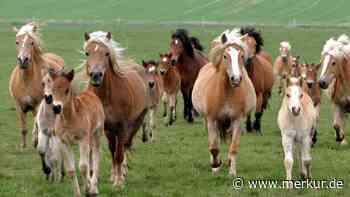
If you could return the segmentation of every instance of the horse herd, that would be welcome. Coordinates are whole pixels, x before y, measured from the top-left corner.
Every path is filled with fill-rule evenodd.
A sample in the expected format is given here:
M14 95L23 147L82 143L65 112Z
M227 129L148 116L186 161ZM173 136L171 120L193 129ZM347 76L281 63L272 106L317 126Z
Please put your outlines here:
M26 114L31 111L34 117L33 142L41 157L43 171L50 181L60 181L65 171L72 178L74 195L81 196L80 188L75 169L75 160L72 148L72 144L79 144L80 159L79 166L86 195L98 195L100 152L100 140L103 133L107 139L112 161L112 166L110 179L115 186L123 186L128 172L126 151L131 148L135 134L142 128L142 142L153 141L156 137L156 115L161 102L164 106L163 116L167 119L166 126L173 125L176 120L177 93L181 91L184 103L183 117L190 123L198 116L203 117L208 134L208 141L212 171L217 174L222 164L219 154L220 138L229 144L228 158L229 174L236 176L236 157L240 143L241 123L245 122L247 132L255 131L261 134L261 118L270 98L274 82L278 84L278 91L282 97L282 103L278 115L278 125L281 131L287 180L292 180L293 150L296 145L300 147L301 173L302 178L310 178L311 157L310 149L316 143L317 125L319 118L321 99L321 89L326 89L334 107L334 126L337 141L342 144L346 144L344 128L345 113L350 112L350 80L349 62L350 52L350 39L344 34L337 39L331 38L325 44L322 51L320 64L299 63L299 58L293 56L290 43L286 41L280 42L279 55L273 64L271 56L263 49L263 39L260 32L251 27L238 28L225 31L213 39L208 57L203 51L203 47L197 38L189 36L187 30L179 29L171 35L170 52L159 54L159 60L143 60L141 66L131 59L125 57L121 45L113 39L111 33L99 31L84 34L84 43L83 50L85 54L84 71L77 74L72 70L66 72L64 60L56 54L43 52L38 23L32 22L16 29L17 64L12 73L10 81L10 92L15 102L22 135L21 146L26 148L27 121ZM74 80L89 80L84 90L79 93L73 86ZM317 77L318 70L322 67L319 80ZM252 123L251 115L254 111L255 119Z

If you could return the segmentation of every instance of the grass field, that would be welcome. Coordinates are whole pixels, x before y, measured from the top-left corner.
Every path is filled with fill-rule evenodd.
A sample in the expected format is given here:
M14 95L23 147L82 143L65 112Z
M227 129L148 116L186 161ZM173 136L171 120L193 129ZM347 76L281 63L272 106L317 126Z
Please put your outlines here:
M8 83L11 71L16 60L15 43L15 35L11 30L11 21L17 24L29 18L59 21L43 27L42 32L46 50L54 52L62 56L71 68L79 65L83 56L79 53L83 43L83 35L85 31L103 30L112 32L114 38L127 48L127 55L134 58L140 63L142 59L158 58L158 53L168 51L170 33L179 27L185 27L208 48L211 40L226 28L233 28L227 25L208 26L204 25L186 26L170 22L202 21L214 21L246 24L273 25L260 27L265 39L265 47L275 58L278 48L278 43L283 40L289 40L292 44L294 53L300 55L304 60L318 62L323 42L330 37L349 32L350 28L328 28L317 25L348 25L346 16L349 5L346 0L340 0L333 6L334 1L318 0L293 1L267 0L217 0L165 1L157 0L147 1L107 0L102 3L93 3L86 0L63 1L45 0L21 1L21 7L18 1L1 0L0 5L0 134L0 196L9 197L19 197L50 196L55 197L72 196L70 182L67 178L63 183L50 184L43 178L38 153L31 146L22 152L19 147L20 136L13 102L8 93ZM228 176L227 168L223 168L218 176L212 176L209 164L209 153L207 147L207 135L201 120L197 120L192 126L182 119L182 99L178 107L178 120L174 126L169 128L163 126L163 119L159 116L157 141L153 144L142 144L139 134L135 139L134 151L130 158L130 168L126 186L122 189L113 188L109 181L110 157L104 137L103 144L101 167L100 196L176 197L252 196L350 196L349 184L350 180L350 145L340 146L335 142L335 135L331 125L331 108L328 98L324 97L322 104L318 143L312 151L312 175L314 179L343 179L345 184L344 189L335 190L317 189L293 190L243 189L236 192L232 187L232 178ZM248 133L242 136L237 162L237 174L246 180L259 179L284 179L283 155L280 136L276 121L280 100L279 96L274 92L268 109L263 118L263 136ZM317 26L302 28L285 26L289 24L304 24ZM293 175L299 179L298 162L295 161ZM222 145L221 158L226 159L227 145ZM128 20L129 24L115 22L119 19ZM170 23L161 25L155 23Z

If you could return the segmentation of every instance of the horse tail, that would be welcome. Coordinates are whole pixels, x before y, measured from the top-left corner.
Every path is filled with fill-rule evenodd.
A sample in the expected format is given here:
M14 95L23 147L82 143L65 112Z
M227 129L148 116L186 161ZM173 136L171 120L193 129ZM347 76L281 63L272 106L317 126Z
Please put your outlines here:
M203 51L204 49L202 45L201 44L199 39L195 37L190 37L190 41L192 45L194 48L195 49L200 50L198 51Z

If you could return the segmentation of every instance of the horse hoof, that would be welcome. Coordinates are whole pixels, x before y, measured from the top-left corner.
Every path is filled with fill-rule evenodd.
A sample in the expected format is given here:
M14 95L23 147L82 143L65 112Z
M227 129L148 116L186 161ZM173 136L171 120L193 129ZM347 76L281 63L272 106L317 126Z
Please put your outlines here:
M340 145L347 145L347 142L344 138L340 143Z
M218 175L218 174L220 170L220 166L218 167L212 168L212 173L214 176Z
M230 170L229 171L229 176L234 177L236 177L236 171Z

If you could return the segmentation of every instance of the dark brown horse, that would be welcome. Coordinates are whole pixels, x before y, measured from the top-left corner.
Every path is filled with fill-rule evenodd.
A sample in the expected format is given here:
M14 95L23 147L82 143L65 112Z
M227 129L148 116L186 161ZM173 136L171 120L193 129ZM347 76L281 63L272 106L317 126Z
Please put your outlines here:
M248 74L251 79L256 91L257 101L255 115L255 120L253 124L254 130L261 133L261 119L264 111L267 107L268 101L271 95L274 80L273 71L272 60L267 52L263 51L262 47L263 45L263 39L260 32L251 27L240 28L240 33L242 36L247 34L248 38L244 40L247 46L248 54L248 58L246 61L246 67ZM252 131L252 127L250 117L249 115L246 122L247 132Z
M101 99L106 117L105 124L105 134L108 140L112 159L112 164L111 181L117 186L123 186L128 169L127 166L126 149L131 147L133 137L141 126L148 109L149 103L149 94L145 81L143 68L132 60L124 58L122 52L123 50L118 43L113 40L110 32L99 32L85 33L85 41L84 50L87 57L86 62L86 67L87 73L90 77L89 88Z
M172 57L172 64L178 68L181 78L181 90L184 102L184 118L189 122L193 122L193 115L192 95L192 90L200 69L208 62L207 58L197 49L202 49L198 39L193 37L189 37L188 32L184 29L178 29L171 37L172 40L170 44L171 51Z

